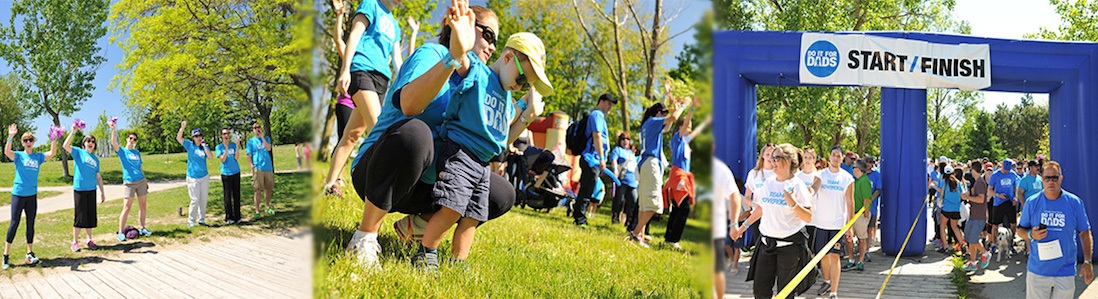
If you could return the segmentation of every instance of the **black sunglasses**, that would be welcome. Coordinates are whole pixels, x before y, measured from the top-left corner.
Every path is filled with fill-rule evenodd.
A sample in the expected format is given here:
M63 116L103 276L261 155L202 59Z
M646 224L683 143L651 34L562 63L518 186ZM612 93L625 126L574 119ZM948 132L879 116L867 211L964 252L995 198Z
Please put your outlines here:
M22 142L33 142L36 140L32 138L26 138L28 139L23 139Z
M131 136L126 139L130 140L135 140L138 138Z
M1045 176L1043 177L1045 181L1054 181L1059 179L1061 177L1058 175L1055 175L1051 176Z
M496 33L491 30L490 27L477 23L475 25L476 27L481 29L482 31L482 36L485 40L485 41L494 46L496 45L497 41L496 37Z

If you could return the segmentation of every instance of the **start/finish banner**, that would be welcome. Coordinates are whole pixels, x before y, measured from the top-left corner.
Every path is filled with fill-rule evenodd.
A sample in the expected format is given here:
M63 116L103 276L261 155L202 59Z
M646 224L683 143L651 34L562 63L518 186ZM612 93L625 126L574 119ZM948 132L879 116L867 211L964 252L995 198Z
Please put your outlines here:
M801 42L799 79L801 83L829 85L858 85L921 89L930 88L956 88L964 90L976 90L989 87L991 83L989 48L988 44L938 44L922 41L880 37L857 34L839 34L803 33Z

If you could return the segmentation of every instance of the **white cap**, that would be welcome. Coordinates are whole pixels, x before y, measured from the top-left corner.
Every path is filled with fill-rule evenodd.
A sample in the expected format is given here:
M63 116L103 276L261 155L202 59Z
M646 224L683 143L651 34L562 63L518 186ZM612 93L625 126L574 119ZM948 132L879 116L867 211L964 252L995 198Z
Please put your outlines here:
M954 171L953 167L948 165L944 168L945 175L946 174L952 174Z
M948 158L944 156L940 156L938 159L939 162L948 162Z

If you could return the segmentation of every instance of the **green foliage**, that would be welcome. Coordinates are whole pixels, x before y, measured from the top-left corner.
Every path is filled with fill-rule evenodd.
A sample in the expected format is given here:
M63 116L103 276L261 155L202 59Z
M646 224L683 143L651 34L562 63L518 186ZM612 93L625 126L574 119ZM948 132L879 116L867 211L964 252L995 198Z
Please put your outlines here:
M928 144L928 156L933 157L943 156L952 157L960 157L961 144L966 140L961 132L967 127L971 127L973 123L966 123L965 113L979 108L975 107L982 97L981 93L974 91L964 91L948 89L927 89L927 120L928 130L933 137L933 141Z
M970 130L966 130L964 134L967 140L961 144L961 149L958 157L963 158L976 158L987 157L993 161L997 161L1004 158L1005 152L1002 148L999 136L995 135L995 124L991 114L981 110L976 110L966 115L966 122L970 122L974 124Z
M272 136L280 136L277 144L292 144L306 142L310 142L312 134L311 129L311 120L308 109L300 109L281 108L273 110L271 118L272 124Z
M1055 31L1047 28L1041 28L1039 32L1035 34L1027 34L1026 38L1038 38L1059 40L1082 41L1098 41L1098 27L1095 26L1095 20L1098 20L1098 1L1080 1L1058 0L1050 0L1062 22Z
M1002 147L1009 157L1035 158L1041 146L1039 142L1047 133L1047 127L1049 123L1048 107L1044 105L1035 105L1031 94L1025 94L1019 104L1009 108L1004 104L999 105L992 116L996 126L995 134L1001 137Z
M20 91L24 86L19 77L14 73L8 73L0 77L0 96L3 100L0 103L0 125L4 126L2 134L6 135L7 126L11 124L17 124L20 131L34 131L35 129L32 122L33 116L27 108L32 104L23 97Z

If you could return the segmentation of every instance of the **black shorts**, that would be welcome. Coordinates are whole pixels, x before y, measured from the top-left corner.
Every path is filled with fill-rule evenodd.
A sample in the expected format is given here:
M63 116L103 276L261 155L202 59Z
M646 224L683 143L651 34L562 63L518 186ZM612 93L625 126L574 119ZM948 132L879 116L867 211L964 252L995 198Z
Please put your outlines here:
M839 230L832 230L822 229L816 228L814 236L813 255L823 249L826 244L833 238L838 234ZM830 249L827 253L841 254L843 246L845 242L845 238L840 237L836 243Z
M999 205L991 207L990 215L991 214L988 220L988 223L994 225L1006 224L1010 224L1017 223L1016 216L1016 209L1012 201L1009 200Z
M374 206L387 211L392 209L395 201L405 198L413 189L434 156L434 148L432 134L428 126L421 120L412 118L395 123L386 130L364 153L352 170L352 185L363 200L368 199Z
M351 80L348 89L348 93L352 96L358 92L363 90L368 91L375 91L378 95L379 99L383 99L385 96L388 88L389 78L376 71L356 71L351 73Z
M715 255L714 266L714 273L723 273L726 267L725 264L726 254L725 250L723 246L724 244L723 240L719 239L713 239L713 248Z
M942 214L945 218L952 220L960 220L961 218L960 212L951 212L943 211Z
M88 191L74 191L74 227L79 228L93 228L97 227L97 206L96 204L97 198L96 190L92 190Z
M353 108L342 105L336 105L335 109L337 121L337 130L338 138L342 139L346 126L353 112Z

